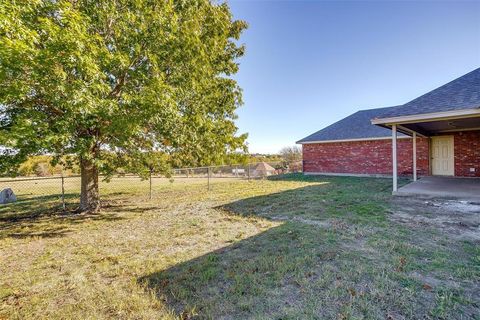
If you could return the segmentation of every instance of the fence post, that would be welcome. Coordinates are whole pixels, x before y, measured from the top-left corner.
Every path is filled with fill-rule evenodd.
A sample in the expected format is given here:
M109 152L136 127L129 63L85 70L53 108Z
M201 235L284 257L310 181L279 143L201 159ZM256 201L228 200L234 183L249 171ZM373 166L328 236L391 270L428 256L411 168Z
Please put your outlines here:
M62 206L64 212L66 210L65 197L64 180L64 175L62 170L61 177L61 184L62 198L61 196L62 200Z
M152 170L150 170L149 177L149 200L152 200Z
M248 171L248 181L250 181L250 163L248 163L247 167L248 165L247 169L248 167L247 173Z
M207 170L208 184L208 189L210 192L210 179L211 169L209 166Z

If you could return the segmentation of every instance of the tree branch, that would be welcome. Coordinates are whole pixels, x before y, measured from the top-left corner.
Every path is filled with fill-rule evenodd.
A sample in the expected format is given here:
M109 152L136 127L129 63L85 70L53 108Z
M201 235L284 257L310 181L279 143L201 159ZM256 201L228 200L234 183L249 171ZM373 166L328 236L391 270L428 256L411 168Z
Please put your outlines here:
M138 64L141 62L142 54L145 48L145 43L142 43L139 53L132 61L119 78L118 77L117 83L110 93L108 95L109 98L119 98L121 94L121 91L125 84L127 79L128 73L130 69L138 67Z

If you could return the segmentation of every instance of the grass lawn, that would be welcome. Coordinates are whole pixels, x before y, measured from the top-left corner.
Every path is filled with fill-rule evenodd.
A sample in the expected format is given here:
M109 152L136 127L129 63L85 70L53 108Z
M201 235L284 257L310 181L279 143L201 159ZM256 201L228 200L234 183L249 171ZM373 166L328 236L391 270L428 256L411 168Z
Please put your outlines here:
M215 180L209 192L203 182L156 183L153 201L148 200L146 189L113 184L104 188L104 209L101 215L75 215L61 213L57 197L30 194L17 203L0 207L0 319L123 319L195 319L424 319L480 319L480 246L477 240L452 236L427 223L407 224L391 218L400 204L391 200L389 179L379 179L289 175L268 180L247 181ZM423 215L424 207L405 201L411 210ZM70 194L68 204L74 208L75 194Z

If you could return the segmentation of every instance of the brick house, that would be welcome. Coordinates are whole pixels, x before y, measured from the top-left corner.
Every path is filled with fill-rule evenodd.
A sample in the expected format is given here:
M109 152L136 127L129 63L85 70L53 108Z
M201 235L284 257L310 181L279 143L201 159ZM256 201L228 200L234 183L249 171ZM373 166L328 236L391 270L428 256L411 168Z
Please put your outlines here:
M393 188L396 192L397 175L410 175L417 181L417 175L431 176L480 177L480 68L473 71L403 105L392 107L359 111L333 124L298 141L303 146L303 170L305 174L392 176L394 184Z

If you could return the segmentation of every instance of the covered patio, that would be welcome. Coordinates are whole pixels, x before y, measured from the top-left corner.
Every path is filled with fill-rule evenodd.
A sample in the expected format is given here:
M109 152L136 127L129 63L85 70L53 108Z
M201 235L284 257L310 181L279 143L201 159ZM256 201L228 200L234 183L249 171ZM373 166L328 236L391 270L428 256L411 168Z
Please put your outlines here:
M473 202L480 202L480 179L478 178L441 177L437 176L426 176L399 188L399 189L392 194L399 196L416 196L455 199Z
M407 114L413 110L399 108L398 113L386 118L372 120L371 123L392 129L392 171L393 181L392 190L394 195L417 195L447 197L461 199L480 200L480 108L473 108L423 114ZM397 137L399 131L412 137L412 172L413 182L399 189L398 184ZM424 158L428 158L428 171L423 178L419 180L417 166L418 153L417 144L420 138L427 142L427 150L422 150Z
M445 195L458 196L480 194L479 186L480 182L480 68L479 68L403 105L393 108L391 112L371 120L372 124L392 129L392 158L393 194L404 193L428 193L432 195ZM413 183L398 190L397 132L401 132L412 137L412 167ZM419 151L423 161L422 181L417 181L417 158ZM452 177L468 177L472 180L456 179ZM417 142L421 142L424 148L417 149Z

